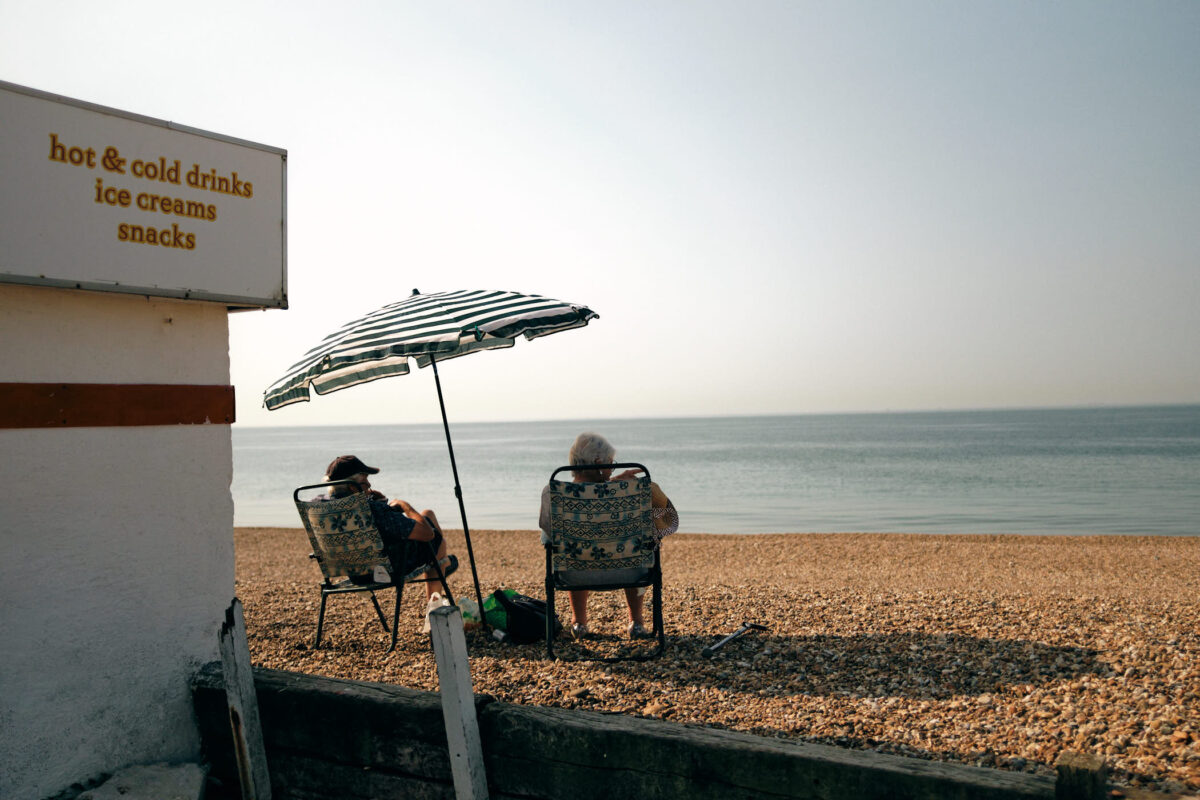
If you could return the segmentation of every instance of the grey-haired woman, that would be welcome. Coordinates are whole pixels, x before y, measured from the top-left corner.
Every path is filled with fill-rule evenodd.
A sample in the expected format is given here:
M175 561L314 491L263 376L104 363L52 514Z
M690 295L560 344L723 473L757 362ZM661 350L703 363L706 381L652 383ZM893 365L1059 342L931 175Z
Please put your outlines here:
M569 450L569 465L581 467L615 463L616 449L601 435L586 431L578 436ZM659 539L676 531L679 523L677 511L657 484L651 483L654 525ZM627 632L630 638L649 638L654 635L645 627L643 596L644 589L626 588L624 591L629 613ZM587 612L587 603L590 592L586 590L569 590L572 617L571 634L576 639L589 636ZM603 482L635 477L638 470L628 470L613 477L611 469L572 469L574 482ZM550 543L550 505L549 486L542 491L539 521L543 543Z

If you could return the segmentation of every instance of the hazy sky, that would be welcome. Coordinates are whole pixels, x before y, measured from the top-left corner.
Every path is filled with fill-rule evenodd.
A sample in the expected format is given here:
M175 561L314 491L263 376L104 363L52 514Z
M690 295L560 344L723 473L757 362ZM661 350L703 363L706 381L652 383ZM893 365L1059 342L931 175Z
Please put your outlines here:
M1190 2L602 2L76 2L0 0L0 79L288 150L289 310L233 314L230 346L240 425L428 421L439 418L428 369L272 412L261 409L261 391L332 328L414 289L504 288L587 304L602 317L586 328L447 363L441 371L451 421L848 411L1200 401L1200 3Z

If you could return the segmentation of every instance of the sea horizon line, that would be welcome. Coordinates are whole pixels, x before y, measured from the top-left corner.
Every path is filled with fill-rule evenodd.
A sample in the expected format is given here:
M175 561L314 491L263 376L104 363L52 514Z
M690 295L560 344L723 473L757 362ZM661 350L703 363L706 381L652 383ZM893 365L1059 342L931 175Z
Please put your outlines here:
M1093 404L989 406L903 409L775 412L753 413L649 415L643 416L569 416L514 419L468 420L450 420L451 426L476 425L556 423L631 422L677 420L758 419L812 417L914 416L940 414L1047 412L1061 411L1065 412L1150 409L1183 409L1200 407L1199 401L1186 402L1103 403ZM442 426L442 419L433 418L427 421L371 422L326 422L254 424L235 422L231 425L244 429L372 427L377 426Z

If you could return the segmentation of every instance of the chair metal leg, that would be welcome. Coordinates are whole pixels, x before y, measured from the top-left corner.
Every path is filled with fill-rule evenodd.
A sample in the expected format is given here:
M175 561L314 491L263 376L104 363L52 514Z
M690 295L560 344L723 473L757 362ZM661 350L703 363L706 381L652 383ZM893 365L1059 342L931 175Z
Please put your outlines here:
M391 633L391 643L388 652L393 652L396 648L399 625L399 615L401 604L403 586L403 582L396 584L396 593L393 614L393 621Z
M319 649L327 600L328 595L323 591L321 593L321 600L319 610L318 621L314 645L314 649Z
M662 653L665 648L665 627L663 618L662 587L661 573L656 580L653 588L654 596L652 603L652 607L654 631L656 633L658 641L658 649L653 656L656 657Z
M553 646L554 630L554 622L556 618L555 593L552 571L552 562L551 549L549 545L545 546L546 553L546 560L545 585L547 609L546 632L546 647L548 657L552 660L556 659Z
M379 604L374 591L369 591L370 597L378 618L386 633L389 629L385 617Z

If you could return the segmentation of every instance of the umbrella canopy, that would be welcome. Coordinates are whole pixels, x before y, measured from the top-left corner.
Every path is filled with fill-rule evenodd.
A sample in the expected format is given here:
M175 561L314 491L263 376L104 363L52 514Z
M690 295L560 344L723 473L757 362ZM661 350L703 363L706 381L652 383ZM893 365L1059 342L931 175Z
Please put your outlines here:
M587 307L538 296L501 291L460 291L421 295L416 289L411 296L381 308L343 326L308 352L264 393L264 405L271 410L310 400L310 389L321 395L378 379L408 374L410 357L421 367L432 366L467 548L478 605L485 629L487 625L461 488L437 368L439 362L481 350L511 347L519 336L530 339L584 326L599 316Z
M584 326L598 315L586 307L539 296L500 291L460 291L421 295L414 290L413 296L385 306L341 327L312 349L265 392L264 403L269 410L310 399L309 388L322 395L381 378L408 374L410 357L421 367L480 350L511 347L519 335L529 339Z

